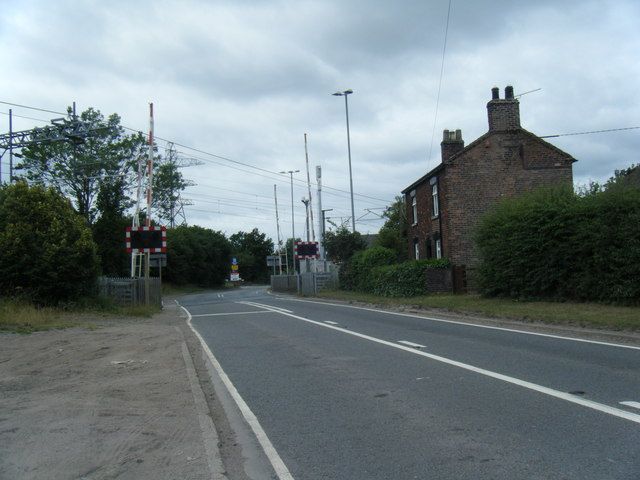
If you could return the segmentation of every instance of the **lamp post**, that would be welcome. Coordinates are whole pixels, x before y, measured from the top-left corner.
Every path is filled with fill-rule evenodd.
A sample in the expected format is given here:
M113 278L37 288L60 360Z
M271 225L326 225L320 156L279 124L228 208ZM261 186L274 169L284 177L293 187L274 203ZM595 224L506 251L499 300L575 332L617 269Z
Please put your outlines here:
M352 233L356 232L355 231L355 220L354 203L353 192L352 169L351 159L350 140L349 120L348 107L348 95L353 93L353 90L349 89L341 92L337 92L332 95L337 96L344 96L345 101L346 121L347 133L348 153L349 169L350 189L351 203Z
M282 171L279 173L284 174L288 173L290 175L291 189L291 205L292 227L292 262L294 273L295 271L295 235L294 212L294 208L293 185L293 174L299 172L299 170L290 170L288 171Z

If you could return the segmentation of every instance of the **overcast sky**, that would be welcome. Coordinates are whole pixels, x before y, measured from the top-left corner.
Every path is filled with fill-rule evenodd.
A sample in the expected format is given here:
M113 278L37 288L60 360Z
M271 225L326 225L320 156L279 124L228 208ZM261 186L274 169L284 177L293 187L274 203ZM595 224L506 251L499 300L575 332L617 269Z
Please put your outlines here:
M323 189L323 206L335 222L347 221L350 213L345 107L343 98L330 95L337 90L353 89L349 104L355 207L358 231L375 233L382 223L376 218L401 190L439 163L442 129L461 129L467 145L487 131L486 106L492 86L514 85L515 94L541 89L520 98L521 124L538 136L640 126L640 61L640 1L614 1L452 1L438 113L436 108L449 0L409 1L239 1L2 0L0 23L0 101L62 111L75 100L80 111L92 106L106 115L118 112L125 126L147 131L149 101L154 103L156 136L261 169L252 168L179 147L182 157L197 157L207 163L182 170L196 185L183 192L195 205L186 208L187 222L231 233L256 227L276 239L273 185L277 185L282 236L291 236L291 193L288 176L265 173L300 169L297 179L306 180L303 134L307 132L311 179L315 182L315 165L322 165L324 186L338 190ZM575 184L606 180L614 171L639 162L640 129L556 138L548 140L574 157ZM303 235L305 184L294 184L295 236ZM14 114L47 121L56 115L12 106ZM45 123L15 117L14 130L28 129ZM8 131L8 105L0 104L2 132ZM8 154L2 160L2 176L6 180ZM318 217L313 186L314 216Z

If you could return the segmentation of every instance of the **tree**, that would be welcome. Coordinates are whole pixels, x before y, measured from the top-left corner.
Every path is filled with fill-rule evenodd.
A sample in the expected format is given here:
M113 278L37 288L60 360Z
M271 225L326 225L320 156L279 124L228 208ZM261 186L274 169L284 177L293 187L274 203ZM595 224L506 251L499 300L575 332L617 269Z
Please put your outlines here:
M126 226L131 225L131 218L124 215L125 210L130 204L125 193L125 183L123 178L117 177L102 182L99 189L96 204L98 218L92 226L93 237L96 244L102 270L102 274L109 276L129 276L130 255L126 253L124 238Z
M167 281L176 285L185 285L190 284L205 287L218 287L224 285L225 280L228 276L230 269L229 258L231 254L231 244L223 233L196 226L180 226L167 231L167 268L163 271L164 277Z
M273 241L265 236L267 235L259 232L256 227L250 232L245 232L241 231L232 235L229 239L232 245L233 254L237 257L241 276L244 280L255 282L267 282L269 277L269 269L266 263L266 257L272 254L274 246Z
M102 181L120 176L128 183L132 182L135 163L146 147L146 140L141 133L126 135L117 114L112 114L106 120L99 110L90 108L80 114L77 120L89 127L91 134L86 138L66 141L46 142L25 147L21 153L23 159L16 169L24 171L24 178L31 182L47 185L74 199L77 211L86 218L88 223L92 223L95 218L94 202L98 194L99 186ZM63 123L70 124L76 121L70 113ZM57 126L48 126L39 131L43 133L55 130Z
M404 199L398 195L392 204L387 208L383 214L387 219L377 235L376 245L388 248L395 252L399 263L408 259L408 224Z
M180 192L192 183L183 178L183 176L176 161L176 153L174 149L169 148L163 162L159 164L154 174L153 201L153 207L157 209L159 218L167 221L170 227L175 227L175 218L179 208Z
M365 249L367 245L359 232L350 232L346 227L342 226L335 231L329 231L325 233L324 246L328 258L337 263L343 263L349 260L355 252Z
M73 301L92 292L98 272L98 259L90 231L82 217L76 213L68 200L52 188L40 186L29 186L23 181L13 185L0 188L0 273L0 291L4 295L28 299L38 304L56 304Z

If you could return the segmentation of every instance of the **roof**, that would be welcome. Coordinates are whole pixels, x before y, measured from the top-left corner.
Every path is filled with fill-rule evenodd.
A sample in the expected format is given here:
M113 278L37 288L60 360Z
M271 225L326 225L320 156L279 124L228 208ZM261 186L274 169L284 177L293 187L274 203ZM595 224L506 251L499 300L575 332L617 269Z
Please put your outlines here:
M567 153L536 135L523 128L517 130L543 144L548 148L563 156L568 160L574 162L578 161ZM503 133L501 132L489 131L484 134L447 159L449 163L484 141L492 135L496 133ZM433 176L437 173L445 168L446 164L441 162L440 164L421 177L410 185L401 191L402 194L405 194Z

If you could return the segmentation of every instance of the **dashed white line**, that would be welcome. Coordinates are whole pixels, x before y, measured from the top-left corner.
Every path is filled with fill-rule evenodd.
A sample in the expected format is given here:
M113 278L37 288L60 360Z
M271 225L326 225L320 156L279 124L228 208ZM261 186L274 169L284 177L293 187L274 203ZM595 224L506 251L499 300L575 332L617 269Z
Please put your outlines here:
M288 313L292 313L292 311L279 307L268 305L253 302L245 301L240 301L235 303L247 305L260 308L265 308L269 310L274 311Z
M623 401L619 403L626 406L629 406L635 408L640 409L640 402L630 401Z
M329 321L325 321L323 322L331 325L338 325L338 323L337 322Z
M366 340L398 349L485 376L499 380L559 399L586 407L597 411L640 424L640 415L631 412L583 398L564 392L513 377L433 354L421 350L367 335L336 326L331 325L274 309L264 304L263 308L309 323L334 330Z
M426 346L415 343L408 341L403 340L399 340L398 343L402 344L415 348L426 348Z
M585 343L636 350L640 350L639 346L628 345L594 340L542 333L488 325L484 325L472 323L445 319L420 315L396 312L366 307L362 307L351 305L339 304L328 302L315 301L274 295L274 298L284 301L288 301L309 303L369 311L391 315L407 317L465 326L523 334Z

